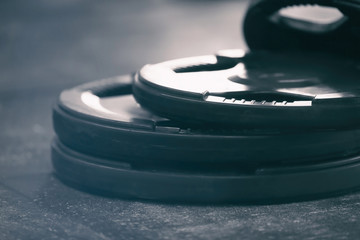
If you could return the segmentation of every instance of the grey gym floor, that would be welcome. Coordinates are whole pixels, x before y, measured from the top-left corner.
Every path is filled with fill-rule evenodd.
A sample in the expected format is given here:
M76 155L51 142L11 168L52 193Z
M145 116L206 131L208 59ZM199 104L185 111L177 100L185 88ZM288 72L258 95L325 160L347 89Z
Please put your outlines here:
M51 124L51 107L61 90L86 82L132 72L147 63L154 63L168 59L213 53L219 49L245 47L240 31L240 24L247 2L241 1L219 1L149 0L135 1L35 0L31 1L1 1L0 6L0 239L203 239L358 239L360 235L360 193L355 193L340 197L298 203L252 206L232 205L212 206L159 204L155 203L106 198L85 193L65 186L54 177L50 159L50 143L54 134Z

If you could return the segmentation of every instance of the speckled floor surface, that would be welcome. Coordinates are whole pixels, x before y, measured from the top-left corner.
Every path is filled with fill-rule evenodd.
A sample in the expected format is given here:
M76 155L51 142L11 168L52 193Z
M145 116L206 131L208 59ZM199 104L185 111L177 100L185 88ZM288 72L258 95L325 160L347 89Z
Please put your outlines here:
M349 194L345 196L308 202L255 206L228 205L214 206L174 205L106 198L92 195L67 187L54 177L50 159L50 142L54 135L51 124L51 107L60 90L85 82L132 72L147 63L153 63L168 59L212 53L218 49L243 47L244 43L239 33L240 23L246 3L239 1L199 1L161 0L125 2L117 1L106 3L95 1L59 1L36 1L1 1L0 9L0 239L179 239L357 239L360 235L360 193Z

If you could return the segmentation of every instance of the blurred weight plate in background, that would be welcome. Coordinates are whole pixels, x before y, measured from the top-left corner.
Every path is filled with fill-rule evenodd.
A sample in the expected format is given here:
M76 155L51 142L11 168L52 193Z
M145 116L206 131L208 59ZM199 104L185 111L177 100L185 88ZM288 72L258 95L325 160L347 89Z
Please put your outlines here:
M300 52L307 51L321 51L334 54L350 56L359 59L360 49L359 40L360 42L360 1L356 0L345 0L341 1L331 0L290 0L286 1L276 0L256 0L251 2L245 16L242 28L246 42L251 50L262 49L270 50L279 52L296 51Z

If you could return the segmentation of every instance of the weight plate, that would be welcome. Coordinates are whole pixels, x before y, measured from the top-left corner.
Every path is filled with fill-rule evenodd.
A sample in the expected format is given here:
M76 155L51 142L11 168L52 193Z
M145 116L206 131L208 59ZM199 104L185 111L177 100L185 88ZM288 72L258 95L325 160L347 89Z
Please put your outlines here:
M353 155L359 152L360 134L360 129L328 130L305 131L299 130L288 131L248 129L235 129L207 128L201 125L189 127L155 115L141 108L135 101L132 95L131 84L132 76L121 76L78 86L62 92L57 103L53 109L53 121L54 129L59 139L66 145L77 151L90 155L129 163L139 168L161 168L192 171L203 169L213 170L231 169L238 165L249 167L262 163L270 164L323 161Z
M346 192L357 189L360 185L360 160L358 156L330 162L288 167L264 168L260 167L246 173L225 173L219 170L215 173L209 173L204 171L190 173L186 172L154 171L133 169L128 163L116 162L94 157L79 153L67 147L55 140L52 145L52 160L56 175L66 183L93 192L115 196L163 201L220 203L225 202L247 202L252 203L259 202L300 200L327 196Z
M252 52L247 54L240 50L224 50L215 55L185 58L144 66L136 75L133 87L133 92L136 99L142 106L162 116L184 122L202 124L209 123L218 126L229 126L260 128L297 129L302 128L353 128L359 126L360 114L360 90L359 86L360 62L344 58L336 57L323 53L280 53L261 51Z
M248 45L251 50L265 49L280 52L286 52L293 50L301 52L306 51L323 51L336 54L352 56L359 60L360 48L360 1L356 0L346 0L342 1L332 0L289 0L285 1L279 0L256 0L251 2L244 19L242 28L243 34ZM296 11L302 11L299 13L296 15ZM285 15L284 11L289 11ZM319 7L326 7L322 9Z

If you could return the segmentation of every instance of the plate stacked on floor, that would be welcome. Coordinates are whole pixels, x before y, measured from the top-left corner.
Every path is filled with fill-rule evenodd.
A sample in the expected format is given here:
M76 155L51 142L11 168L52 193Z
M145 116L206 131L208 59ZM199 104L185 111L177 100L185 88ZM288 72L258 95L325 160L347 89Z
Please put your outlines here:
M278 51L259 49L248 52L239 49L221 51L213 55L174 60L152 65L146 65L135 74L102 80L63 91L53 109L53 120L56 136L52 145L52 160L57 176L70 185L94 192L121 197L183 202L267 202L300 200L337 194L354 190L360 187L360 89L357 85L360 69L359 61L352 56L331 53L327 51ZM251 14L256 4L248 10Z

